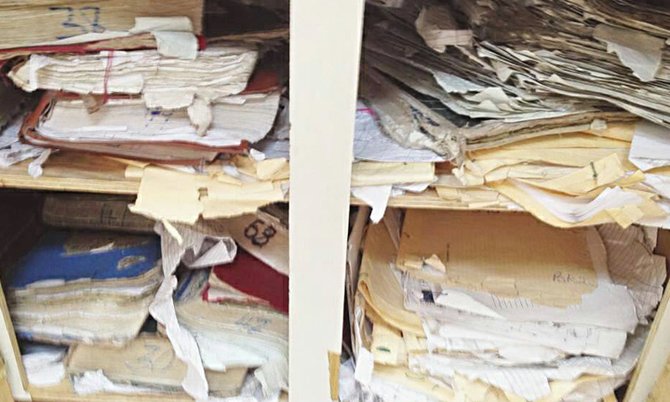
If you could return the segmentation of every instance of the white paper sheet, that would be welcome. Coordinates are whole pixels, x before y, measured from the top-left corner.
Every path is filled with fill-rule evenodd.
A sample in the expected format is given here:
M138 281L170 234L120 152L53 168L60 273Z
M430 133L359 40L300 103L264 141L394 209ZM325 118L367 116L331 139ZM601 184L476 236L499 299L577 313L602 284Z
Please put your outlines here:
M199 135L198 130L193 126L186 110L164 111L146 109L143 100L110 100L104 107L92 114L88 112L81 101L59 101L52 111L49 118L36 128L41 135L60 141L89 141L93 142L132 141L169 142L177 141L214 147L237 146L244 140L252 142L260 141L270 130L276 114L279 97L279 92L268 94L260 94L239 96L244 101L240 104L226 103L212 103L212 123L203 135Z
M21 143L19 140L19 132L23 122L23 116L15 119L0 132L0 168L5 168L28 159L34 158L38 158L47 151L47 149ZM34 167L32 173L41 174L41 172Z
M354 158L358 160L363 160L383 162L436 162L445 161L445 159L431 150L423 149L415 149L405 148L381 131L376 121L372 110L368 108L361 102L359 102L357 108L355 124L354 145Z
M353 196L363 201L372 208L370 218L373 223L378 223L383 217L387 207L393 185L382 185L380 186L374 186L352 187L351 192Z
M63 360L65 356L65 350L61 348L54 348L56 349L22 355L22 359L28 381L31 386L42 387L51 386L59 384L65 376L65 368Z
M670 166L670 129L644 120L636 123L633 138L629 155L629 160L636 166L644 171L663 166Z
M73 377L73 387L76 394L81 395L88 395L102 392L124 394L138 394L155 393L155 390L148 388L131 385L114 383L105 376L102 370L85 372L83 375Z
M372 379L374 368L374 357L372 353L365 348L361 347L358 352L356 368L355 371L354 376L357 382L365 386L369 385Z
M594 199L572 197L549 192L534 187L523 183L519 181L513 180L516 185L547 208L550 212L563 221L570 223L577 223L591 218L600 212L629 205L640 205L644 200L638 195L631 192L625 192L619 187L607 188Z
M549 322L514 322L496 319L459 312L449 311L441 311L432 316L436 319L439 313L439 335L445 338L463 338L497 342L502 340L510 343L536 345L555 349L575 355L584 354L613 358L618 358L625 344L627 333L623 331L571 324L557 324Z
M167 223L158 223L155 228L156 232L161 235L161 249L163 260L164 279L150 308L150 313L157 321L165 326L167 335L174 349L176 356L187 365L186 375L182 383L184 390L198 400L206 400L208 396L208 386L197 343L192 334L180 326L177 318L173 298L173 294L178 282L174 272L187 251L193 254L193 258L189 262L197 266L200 261L197 257L207 236L183 225L172 227ZM235 255L236 249L231 249L224 253L220 246L216 250L216 255L222 258L217 263L226 263L232 261ZM220 237L219 241L234 244L233 239L224 240ZM208 261L212 261L211 256L206 253ZM178 238L172 237L176 229Z
M642 31L631 29L618 28L607 24L600 24L595 27L593 37L606 43L608 53L616 53L622 64L628 67L632 70L634 75L644 82L653 81L661 66L663 55L664 39L649 35Z

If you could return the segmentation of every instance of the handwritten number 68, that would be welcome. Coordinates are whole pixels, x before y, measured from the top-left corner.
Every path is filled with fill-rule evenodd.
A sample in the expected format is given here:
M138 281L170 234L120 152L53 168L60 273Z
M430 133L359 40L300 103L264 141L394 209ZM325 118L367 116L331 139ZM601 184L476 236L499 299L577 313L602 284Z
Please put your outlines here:
M274 227L259 219L256 219L245 228L244 232L244 236L252 242L256 246L262 247L268 243L271 238L275 235L277 231Z

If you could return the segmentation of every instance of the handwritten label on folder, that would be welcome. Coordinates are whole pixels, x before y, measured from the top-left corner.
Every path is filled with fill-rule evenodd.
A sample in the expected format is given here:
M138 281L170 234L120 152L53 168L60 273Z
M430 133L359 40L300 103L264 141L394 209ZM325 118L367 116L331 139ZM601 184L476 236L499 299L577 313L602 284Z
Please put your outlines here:
M48 8L50 12L62 15L62 19L61 26L69 33L62 35L57 35L56 39L60 40L87 33L101 33L105 31L105 27L100 24L101 8L96 6L83 6L79 7L61 6L53 6Z

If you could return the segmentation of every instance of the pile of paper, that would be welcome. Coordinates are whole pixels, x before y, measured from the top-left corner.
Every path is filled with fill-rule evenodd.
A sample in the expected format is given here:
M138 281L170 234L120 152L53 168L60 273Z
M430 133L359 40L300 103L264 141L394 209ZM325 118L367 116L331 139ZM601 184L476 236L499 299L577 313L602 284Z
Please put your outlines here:
M630 116L603 102L569 98L559 94L547 93L532 94L522 86L509 83L498 74L492 64L480 57L470 43L448 43L445 51L441 53L431 48L420 34L425 28L418 14L422 7L409 6L396 10L373 13L366 34L364 60L364 74L361 86L361 95L375 112L386 133L406 147L431 149L450 159L458 159L460 150L500 145L515 139L528 138L551 132L569 132L588 128L599 121L631 120ZM446 4L423 8L421 16L445 12ZM442 31L454 32L442 27Z
M453 212L408 210L400 233L392 221L368 227L359 277L354 324L357 355L355 377L365 392L374 394L388 401L460 401L464 400L527 401L569 400L574 401L596 401L609 395L627 379L639 356L648 330L649 318L660 301L666 274L664 257L654 255L655 232L632 226L626 229L612 225L566 230L553 228L525 214L485 212Z
M141 236L99 232L78 232L49 230L37 243L31 251L20 260L12 270L8 282L8 302L13 324L20 338L63 344L83 343L124 344L135 337L149 315L149 306L162 279L160 246L157 238L150 236Z
M278 54L284 51L286 36L281 23L268 18L267 22L280 34L271 34L252 24L240 22L235 28L216 29L211 44L205 46L205 38L200 37L203 1L153 4L130 8L120 0L104 7L94 2L73 7L52 5L46 15L34 6L0 7L0 13L22 19L31 15L35 23L43 22L45 26L25 38L12 36L22 44L0 44L2 58L11 58L7 75L18 87L28 92L45 90L40 101L24 119L19 135L22 142L38 147L77 151L130 159L201 167L221 154L248 153L250 144L258 142L271 132L278 112L285 72L284 61ZM242 19L248 7L238 4L221 15L236 11ZM32 39L56 34L55 41ZM58 35L64 27L77 29L70 30L71 35ZM65 18L62 26L53 26L58 17Z
M142 334L122 347L105 346L77 345L71 349L66 359L66 369L68 374L74 378L75 389L86 395L86 388L85 383L88 377L93 377L95 373L102 372L108 380L119 387L123 386L136 389L138 393L175 392L181 391L181 382L185 374L185 365L176 358L170 342L165 338L153 334ZM240 392L247 372L246 368L230 368L225 371L206 371L206 375L212 396L219 397L228 397L237 396Z
M601 2L576 2L543 1L529 6L511 1L495 1L473 4L445 0L409 4L393 9L372 9L366 35L362 95L376 112L389 135L407 146L424 146L454 158L452 149L459 141L468 150L504 144L507 140L526 138L550 132L575 132L595 124L630 119L631 115L617 111L622 109L658 124L668 125L668 104L663 95L668 84L667 49L665 42L670 35L670 30L661 16L669 11L661 7L640 8L625 0L614 6Z
M459 202L469 207L521 208L531 213L537 218L554 226L569 227L615 222L625 227L633 223L664 227L668 226L667 214L670 210L667 196L665 163L663 159L655 159L654 152L644 145L645 141L654 138L658 147L667 147L670 140L670 130L647 122L639 122L634 124L612 125L606 129L545 136L513 143L492 149L466 152L464 164L448 173L442 174L433 185L442 198ZM644 160L654 160L651 165Z
M208 275L207 271L198 271L184 280L176 295L176 309L178 321L195 337L204 369L223 371L232 368L252 369L255 377L260 383L265 396L278 396L282 390L288 392L288 278L258 261L251 263L249 255L236 257L233 263L213 268ZM252 277L254 271L261 275Z
M47 93L31 116L23 130L23 138L35 145L92 152L131 158L178 163L192 163L215 158L219 152L242 152L248 143L260 141L272 128L279 104L277 77L271 73L258 75L254 81L248 83L258 57L255 49L248 47L219 47L200 52L194 60L163 56L154 51L136 51L85 56L48 56L33 55L29 61L15 69L10 75L18 85L27 90L43 89L64 90L82 97Z
M670 25L667 18L670 14L666 4L644 5L625 0L612 3L601 1L586 2L574 1L542 1L527 7L513 1L492 1L486 6L464 6L461 10L468 18L477 38L477 53L481 58L505 71L506 81L522 85L532 93L549 92L583 99L602 100L656 123L667 126L670 122L668 111L670 104L665 94L670 83L670 68L667 61L670 54L666 42L670 36Z
M429 179L429 199L443 198L445 205L468 209L521 209L554 226L569 227L615 222L625 227L634 223L668 228L667 159L659 154L667 147L670 110L664 94L670 86L667 43L670 27L663 18L670 11L663 5L640 7L628 0L615 3L543 0L529 5L504 0L473 3L440 0L413 2L385 2L369 7L366 19L360 95L362 99L357 117L355 154L366 155L385 163L376 169L394 169L389 163L444 162L436 166L436 179ZM379 221L390 197L401 194L397 181L394 187L361 188L354 179L352 194L373 207L372 220ZM362 137L374 138L377 131L383 140L362 143ZM359 122L367 111L370 118L369 125ZM354 177L360 168L354 165Z

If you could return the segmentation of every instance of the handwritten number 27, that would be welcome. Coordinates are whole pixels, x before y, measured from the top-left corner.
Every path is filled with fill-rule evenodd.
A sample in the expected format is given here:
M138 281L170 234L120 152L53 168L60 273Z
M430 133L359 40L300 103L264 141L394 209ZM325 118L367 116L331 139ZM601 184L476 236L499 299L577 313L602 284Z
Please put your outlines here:
M61 35L57 36L57 39L64 39L81 34L90 33L99 33L104 31L106 29L99 24L100 16L100 7L90 6L85 6L76 8L65 6L53 6L48 9L55 12L61 12L65 14L65 19L61 22L61 26L69 30L73 30L73 34Z

